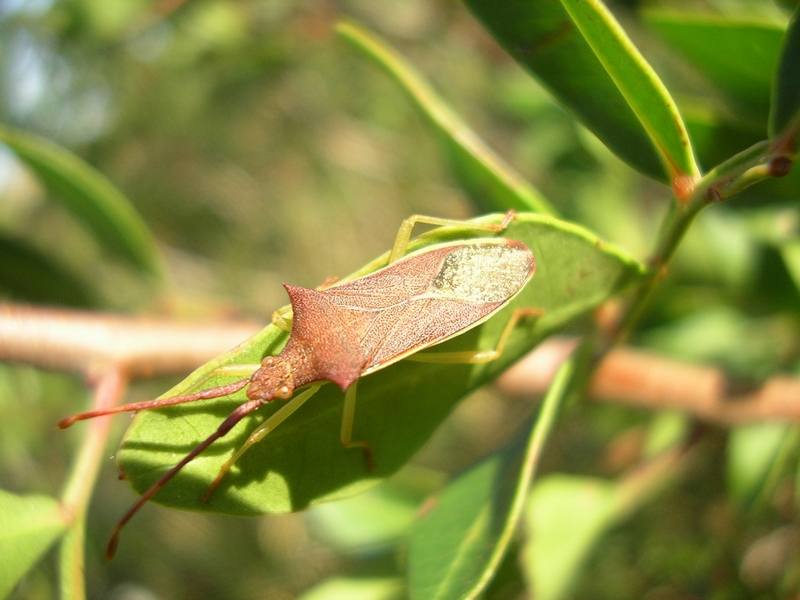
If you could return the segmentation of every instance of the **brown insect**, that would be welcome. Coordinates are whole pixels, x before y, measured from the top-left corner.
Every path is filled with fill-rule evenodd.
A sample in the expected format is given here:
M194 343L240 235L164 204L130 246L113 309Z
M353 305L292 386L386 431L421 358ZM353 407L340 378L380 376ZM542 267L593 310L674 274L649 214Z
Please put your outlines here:
M344 448L363 447L370 470L374 468L369 442L352 440L356 384L358 379L462 333L487 320L519 293L534 274L535 260L530 250L523 243L503 238L478 238L433 245L403 257L415 222L502 231L515 216L510 210L501 224L482 225L414 215L402 224L387 266L361 278L315 290L285 285L291 301L293 323L287 319L288 312L275 311L273 323L292 332L280 355L265 357L250 376L235 382L186 395L124 405L110 409L86 412L61 420L58 427L65 428L80 420L122 412L145 410L230 395L246 387L247 399L224 420L217 430L168 471L140 497L118 523L108 543L107 557L114 556L120 530L175 474L218 439L226 435L242 418L274 399L289 400L298 388L309 386L258 427L238 451L223 466L204 497L205 501L238 458L302 405L328 380L346 391L340 438ZM494 350L415 355L412 359L431 362L486 362L496 359L519 318L539 311L524 309L514 311Z

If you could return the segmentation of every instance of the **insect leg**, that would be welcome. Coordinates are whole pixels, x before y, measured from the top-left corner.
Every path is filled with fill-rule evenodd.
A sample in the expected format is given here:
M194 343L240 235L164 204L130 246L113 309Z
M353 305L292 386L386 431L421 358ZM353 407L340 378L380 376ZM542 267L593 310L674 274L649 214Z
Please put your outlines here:
M371 471L375 470L371 449L369 442L365 440L353 441L352 438L356 401L356 396L357 380L346 390L345 395L340 434L340 439L343 447L347 449L357 447L362 447L370 470Z
M404 255L411 236L413 226L417 223L423 223L442 226L454 226L498 232L503 231L515 217L515 212L509 209L504 219L500 224L478 224L473 222L461 220L440 218L416 214L412 215L404 220L399 229L390 256L388 263L390 264L400 258Z
M203 498L204 502L208 502L213 491L235 463L251 446L260 441L269 433L304 404L307 400L319 390L321 384L311 386L311 387L289 401L252 432L246 441L230 459L224 463L215 479L210 486L207 492Z
M293 320L292 317L292 307L288 305L276 310L272 313L271 320L272 324L285 331L291 333Z
M454 364L459 363L486 363L498 359L502 354L506 343L512 331L520 319L530 316L542 316L542 309L522 308L513 312L500 337L494 350L475 350L448 352L419 353L406 357L406 360L417 362L442 363Z
M106 552L106 556L110 559L115 554L121 529L136 513L150 499L177 473L215 441L225 435L244 417L258 408L264 403L260 400L250 400L238 406L225 420L214 433L201 443L152 485L132 506L117 524L109 540Z
M330 276L325 279L322 284L321 284L314 289L320 291L324 290L334 284L338 282L341 278L334 276Z

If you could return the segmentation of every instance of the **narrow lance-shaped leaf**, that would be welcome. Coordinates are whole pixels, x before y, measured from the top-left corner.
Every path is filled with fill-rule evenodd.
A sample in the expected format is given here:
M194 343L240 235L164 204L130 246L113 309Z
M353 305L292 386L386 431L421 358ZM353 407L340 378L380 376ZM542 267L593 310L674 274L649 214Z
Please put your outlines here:
M5 598L25 574L39 559L66 529L67 525L65 516L58 501L47 496L19 496L0 490L0 598Z
M669 173L672 186L679 195L686 184L685 179L695 178L699 173L685 126L674 101L661 80L630 40L614 17L600 0L562 0L563 5L584 37L639 119L656 148Z
M570 110L617 155L632 167L649 176L676 186L676 177L696 175L697 170L681 119L664 87L607 10L597 2L582 3L551 0L531 1L513 0L499 4L488 0L466 0L467 4L509 54L538 77L566 107Z
M223 464L255 426L278 408L276 401L249 417L180 472L154 499L162 503L200 510L244 514L287 512L359 492L400 468L416 452L461 397L492 378L548 334L600 303L643 274L641 265L582 228L548 217L521 213L501 235L522 242L533 251L538 265L536 276L506 308L479 327L431 351L494 348L514 308L529 307L544 310L542 317L521 322L515 329L500 360L478 365L450 365L403 361L360 379L353 437L371 442L377 470L369 472L362 452L343 449L339 439L343 394L335 385L327 385L264 440L252 447L206 503L200 501ZM120 465L135 488L141 492L185 454L207 437L245 396L240 391L232 397L140 413L127 434L119 455ZM286 333L271 325L242 345L201 368L167 395L176 395L201 385L203 389L227 383L240 377L212 374L221 365L257 364L265 354L276 354L286 339ZM469 229L450 228L422 236L408 250L432 243L480 235ZM359 276L387 264L385 255L358 272Z
M414 600L458 600L475 597L484 590L499 566L517 526L528 491L546 440L555 425L560 407L576 387L575 369L580 351L568 360L559 370L543 402L534 427L525 432L517 442L494 454L459 476L439 494L431 511L423 516L410 530L408 553L409 593ZM581 352L587 351L590 346L584 345Z
M446 149L455 173L464 188L479 208L486 212L513 209L521 211L530 211L546 214L556 214L546 199L516 171L494 152L436 93L415 69L398 53L378 37L353 22L342 22L336 27L339 33L387 72L401 87L434 127Z
M800 127L800 75L800 5L795 10L787 30L774 84L769 127L770 137L785 136L784 143L787 151L793 153L797 151L797 140Z
M93 232L99 242L146 273L160 277L164 277L164 267L160 253L150 230L127 199L106 177L72 153L49 141L27 132L0 126L0 141L8 147L37 174L56 199L62 202L67 209Z

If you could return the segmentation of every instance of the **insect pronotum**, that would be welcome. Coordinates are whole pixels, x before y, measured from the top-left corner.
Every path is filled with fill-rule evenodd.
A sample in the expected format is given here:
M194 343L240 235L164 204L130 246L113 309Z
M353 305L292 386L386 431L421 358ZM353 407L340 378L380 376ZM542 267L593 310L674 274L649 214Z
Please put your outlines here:
M246 388L247 400L234 409L213 434L196 447L152 485L119 521L108 542L107 557L113 557L121 529L142 506L154 496L174 475L218 439L226 435L242 418L274 399L292 400L257 427L238 451L222 467L205 496L206 500L239 457L301 406L328 380L346 391L340 437L344 448L362 447L371 470L374 466L368 441L352 440L357 380L405 358L431 362L488 362L499 357L511 331L522 316L540 312L532 309L518 309L512 315L494 350L410 355L447 340L486 321L519 293L534 274L535 260L530 250L520 242L503 238L476 238L433 245L403 257L415 222L466 227L497 232L504 230L515 215L510 210L501 224L478 224L414 215L403 221L386 267L360 278L316 290L285 285L291 301L293 320L287 319L288 312L275 311L273 323L292 332L285 346L277 356L267 356L253 368L252 375L235 382L186 395L124 405L110 409L86 412L61 420L58 427L65 428L80 420L122 412L137 411L225 396ZM295 391L305 386L305 390L294 397Z

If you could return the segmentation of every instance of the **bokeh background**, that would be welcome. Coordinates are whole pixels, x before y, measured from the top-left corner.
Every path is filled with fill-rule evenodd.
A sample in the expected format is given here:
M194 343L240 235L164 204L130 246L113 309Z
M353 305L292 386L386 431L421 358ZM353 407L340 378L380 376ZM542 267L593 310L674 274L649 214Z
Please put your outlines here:
M670 197L667 188L638 175L611 154L502 51L461 3L442 0L113 0L1 0L0 5L0 121L50 138L82 156L123 191L156 235L172 280L161 289L106 254L93 238L8 152L0 152L0 240L9 253L23 245L58 273L59 286L0 284L5 298L94 309L205 319L244 317L267 321L272 311L286 303L282 282L314 287L330 276L344 275L390 247L401 220L413 212L465 219L477 212L455 180L430 128L394 82L332 32L337 18L354 18L393 43L429 80L459 114L563 213L641 258L646 256ZM381 576L403 571L402 550L393 542L359 539L359 524L330 508L279 517L229 519L147 506L127 530L117 559L107 564L101 559L105 536L135 495L116 479L111 447L90 513L86 571L90 597L129 600L160 598L292 598L334 574ZM706 212L692 231L635 342L673 357L722 365L747 385L780 371L798 371L799 285L774 239L798 229L797 186L786 185ZM742 560L755 541L794 522L793 489L779 476L769 497L750 512L729 501L724 473L725 433L719 432L681 485L665 493L607 539L575 592L575 598L743 598L779 588L786 572L748 579ZM84 406L88 392L74 377L2 364L0 378L0 486L13 492L58 494L79 436L76 432L56 433L54 422ZM388 528L407 520L427 492L501 443L535 406L485 389L463 403L419 457L384 493L398 509L379 518ZM612 477L631 465L650 416L626 408L577 407L552 444L543 469ZM613 5L649 57L676 88L699 133L707 103L727 102L708 80L666 51L665 44L638 27L636 15L647 6L632 2ZM786 23L786 11L773 2L697 2L696 10ZM13 597L39 599L56 597L55 559L51 555L27 577ZM727 150L736 151L763 137L761 116L731 119ZM175 381L164 379L137 384L131 399L154 397ZM796 584L800 567L796 553L786 568ZM519 597L514 589L490 597ZM117 420L118 440L127 420Z

